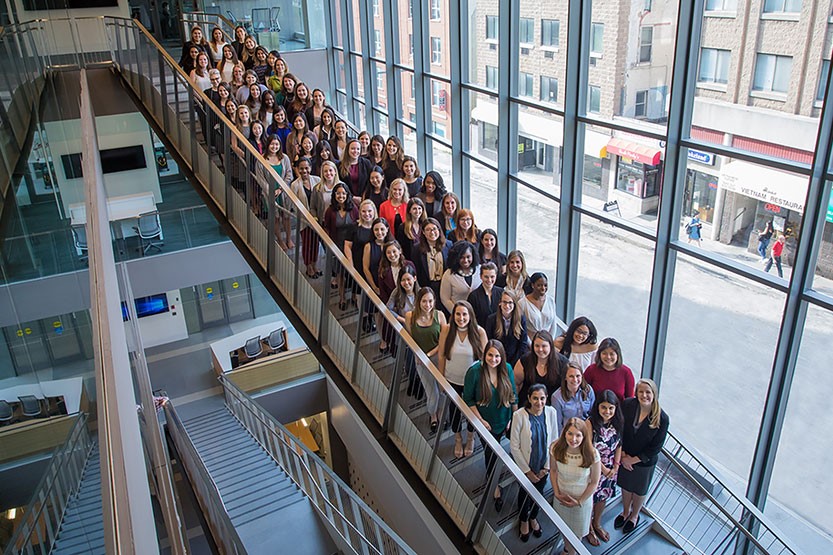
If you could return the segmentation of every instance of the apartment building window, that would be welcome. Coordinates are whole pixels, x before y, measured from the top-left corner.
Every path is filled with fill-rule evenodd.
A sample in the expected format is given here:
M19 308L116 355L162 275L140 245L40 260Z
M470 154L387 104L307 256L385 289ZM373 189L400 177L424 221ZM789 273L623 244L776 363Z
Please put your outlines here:
M637 91L636 96L634 112L634 117L641 118L646 117L647 113L647 107L648 93L647 89L642 91Z
M372 8L373 12L372 12L374 17L379 17L380 15L380 1L382 0L372 0Z
M590 48L591 56L601 57L603 51L603 41L604 23L591 23Z
M520 31L519 42L522 44L534 44L534 19L530 18L520 18Z
M801 10L802 0L764 0L763 13L799 13Z
M558 83L556 78L545 76L540 76L540 100L545 102L556 103L557 99Z
M757 56L753 84L753 91L785 93L788 91L793 57L759 53Z
M552 47L557 48L559 45L560 21L558 20L542 19L542 26L541 45L545 47Z
M601 91L600 87L591 85L590 84L588 92L588 106L587 111L591 113L600 113Z
M430 19L435 21L440 19L440 4L441 0L431 0L430 5Z
M706 0L705 7L705 11L736 11L736 0Z
M817 101L823 101L829 73L830 69L830 60L823 60L818 83L816 98Z
M441 39L438 37L430 37L431 51L431 64L442 64Z
M520 72L519 77L519 96L524 96L529 97L533 96L533 75L529 73Z
M728 75L730 59L730 51L726 50L709 48L701 48L700 59L700 64L698 74L698 82L705 83L711 83L726 84L728 81Z
M446 125L436 122L432 122L433 126L433 133L437 136L442 138L446 138Z
M380 55L382 51L382 47L381 30L374 30L374 55Z
M652 53L653 31L653 26L643 26L640 31L640 37L639 56L638 63L647 63L651 62Z
M386 82L386 75L384 71L377 71L376 77L377 85L377 91L380 98L385 95L383 94Z
M497 89L498 85L498 67L490 66L486 65L486 87L492 89Z
M413 73L411 73L410 76L410 98L413 99L415 98L415 78Z
M431 81L432 95L431 100L433 108L440 108L441 104L442 83L437 81Z
M410 58L413 58L414 50L414 45L413 34L409 34L409 54Z
M498 40L498 16L490 15L486 15L486 39L495 41Z
M408 0L408 18L411 19L413 14L413 0Z

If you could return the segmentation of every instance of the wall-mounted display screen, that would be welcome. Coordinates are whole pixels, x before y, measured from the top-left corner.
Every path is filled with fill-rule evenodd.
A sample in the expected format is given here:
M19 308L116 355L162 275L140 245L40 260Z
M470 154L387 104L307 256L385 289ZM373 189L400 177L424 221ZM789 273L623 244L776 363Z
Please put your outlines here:
M147 164L142 144L134 146L100 150L100 157L102 168L104 174L147 168ZM67 179L83 178L81 153L74 153L61 156L62 164Z
M141 318L157 314L165 313L169 311L168 299L166 293L159 294L135 299L135 304L137 317ZM127 303L123 302L121 304L123 320L127 321L129 318Z

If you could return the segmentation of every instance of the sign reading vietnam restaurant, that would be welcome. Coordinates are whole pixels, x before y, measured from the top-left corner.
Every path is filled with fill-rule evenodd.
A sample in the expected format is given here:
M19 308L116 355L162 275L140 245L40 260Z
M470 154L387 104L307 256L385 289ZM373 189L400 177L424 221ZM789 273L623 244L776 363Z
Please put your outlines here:
M719 184L724 190L734 192L767 203L783 207L796 212L803 212L809 178L741 161L735 161L722 166Z

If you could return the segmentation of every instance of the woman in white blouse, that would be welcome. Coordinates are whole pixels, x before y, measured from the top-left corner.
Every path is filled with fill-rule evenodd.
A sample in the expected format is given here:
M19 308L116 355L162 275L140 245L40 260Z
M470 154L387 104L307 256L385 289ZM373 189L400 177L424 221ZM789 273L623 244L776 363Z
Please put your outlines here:
M532 292L520 299L520 307L526 315L528 336L532 337L537 331L543 330L548 332L555 338L558 334L558 320L556 314L556 307L554 299L547 294L548 286L548 278L544 273L538 272L529 277L532 288Z

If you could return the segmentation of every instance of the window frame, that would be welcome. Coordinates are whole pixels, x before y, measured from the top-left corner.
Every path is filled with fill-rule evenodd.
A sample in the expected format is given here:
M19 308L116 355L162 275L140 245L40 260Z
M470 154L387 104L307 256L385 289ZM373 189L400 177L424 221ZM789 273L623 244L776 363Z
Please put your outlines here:
M527 72L519 71L518 80L518 96L521 97L530 98L534 96L534 83L533 74Z
M601 87L593 85L588 85L587 98L587 113L597 114L601 113ZM596 100L596 107L594 110L594 96Z
M793 57L777 54L772 54L760 52L756 53L755 64L752 77L752 82L751 93L762 93L766 95L779 95L786 96L790 89L789 85L790 81L789 77L792 71L792 65ZM762 62L766 61L768 66L770 58L772 61L772 72L762 77L764 84L759 81ZM779 77L779 72L782 81L787 85L783 90L776 87L776 81ZM790 64L787 68L784 67L785 62ZM786 69L786 79L783 74Z
M486 14L486 31L485 36L487 42L498 42L499 24L499 17L496 15L490 15Z
M486 71L485 84L486 88L497 90L499 82L498 68L495 66L485 65ZM490 73L493 78L494 79L490 79ZM494 82L490 85L490 80Z
M435 80L431 80L431 102L432 108L440 109L440 97L442 89L442 82Z
M527 47L534 45L535 39L535 21L533 18L521 17L519 21L519 43Z
M648 88L643 90L636 91L635 97L634 110L634 118L647 118L648 96L649 92ZM638 111L640 104L642 108L641 113ZM642 100L640 103L640 95L642 95Z
M604 23L598 22L591 22L590 37L590 57L600 58L603 56L604 46Z
M819 72L819 77L817 87L815 102L819 104L823 103L825 91L831 64L831 60L823 60Z
M560 20L556 19L541 19L541 47L547 49L558 49L560 46ZM555 32L553 36L553 28ZM544 31L549 29L549 32Z
M763 0L762 9L762 15L777 14L800 14L803 7L803 0ZM778 6L773 7L777 2ZM797 2L798 6L793 5Z
M430 49L431 65L442 65L442 42L440 37L432 36L430 38Z
M539 99L543 102L554 104L557 104L558 92L558 80L557 78L544 75L540 75L539 84ZM547 94L545 99L545 90ZM552 93L554 88L554 94Z
M654 31L654 25L644 25L640 27L639 39L639 43L637 63L643 64L650 64L652 60L653 41ZM650 36L646 45L645 36L645 32L650 31ZM646 47L647 49L647 59L644 55Z
M731 50L707 47L701 47L697 73L697 85L728 86L729 69L731 62ZM703 79L703 65L705 53L714 53L715 57L713 62L714 68L713 74L711 79ZM724 66L725 68L725 80L720 80ZM728 59L722 59L725 54ZM724 65L721 65L721 61L726 62Z
M429 9L429 21L441 21L441 0L430 0Z

